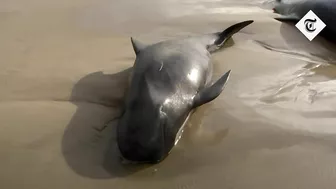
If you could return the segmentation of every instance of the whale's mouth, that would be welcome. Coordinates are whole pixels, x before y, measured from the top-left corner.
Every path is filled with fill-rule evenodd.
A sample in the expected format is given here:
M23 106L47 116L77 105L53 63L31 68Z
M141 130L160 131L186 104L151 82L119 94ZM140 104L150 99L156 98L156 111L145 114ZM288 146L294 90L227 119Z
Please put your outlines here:
M178 131L175 138L174 145L175 146L177 145L181 138L183 133L188 120L189 120L190 117L193 112L189 112L187 116L182 125Z
M152 164L152 162L150 161L144 161L132 160L128 159L122 155L121 150L120 152L120 148L116 148L118 149L118 153L119 159L120 164L127 166L128 165L132 165L147 164Z
M125 158L121 155L120 154L119 159L121 164L124 165L134 165L149 164L155 164L160 162L162 160L152 161L139 161L129 160Z
M129 154L130 153L122 154L120 148L118 148L118 153L119 163L125 166L134 166L146 164L149 165L160 163L168 154L163 156L159 158L152 157L148 158L141 158L127 157Z
M132 161L125 158L121 156L119 157L120 159L120 163L124 165L136 165L142 163L137 161Z

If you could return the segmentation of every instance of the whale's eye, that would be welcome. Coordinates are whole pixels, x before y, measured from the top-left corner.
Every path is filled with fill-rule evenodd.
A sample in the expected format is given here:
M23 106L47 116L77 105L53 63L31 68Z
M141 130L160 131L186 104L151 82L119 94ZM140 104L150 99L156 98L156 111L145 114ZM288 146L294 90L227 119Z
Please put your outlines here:
M278 13L277 9L275 8L272 9L274 13Z

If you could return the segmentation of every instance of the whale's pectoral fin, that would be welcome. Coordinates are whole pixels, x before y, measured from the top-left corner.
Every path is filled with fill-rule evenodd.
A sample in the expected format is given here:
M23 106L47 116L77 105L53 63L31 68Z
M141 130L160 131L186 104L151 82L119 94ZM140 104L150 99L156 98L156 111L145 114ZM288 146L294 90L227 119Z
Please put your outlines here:
M193 108L195 108L207 103L213 100L219 96L223 90L227 81L228 81L231 71L230 69L228 72L227 72L219 79L213 84L212 85L201 90L195 97L193 103Z
M231 38L234 34L238 32L242 29L254 22L253 20L247 20L233 25L229 27L222 32L218 34L218 38L215 42L215 46L216 45L219 47L223 46L226 41Z
M274 18L275 19L282 22L298 22L300 19L295 15L284 15Z
M135 39L131 37L131 41L135 54L138 55L142 49L143 51L144 47L145 49L147 45L146 45Z

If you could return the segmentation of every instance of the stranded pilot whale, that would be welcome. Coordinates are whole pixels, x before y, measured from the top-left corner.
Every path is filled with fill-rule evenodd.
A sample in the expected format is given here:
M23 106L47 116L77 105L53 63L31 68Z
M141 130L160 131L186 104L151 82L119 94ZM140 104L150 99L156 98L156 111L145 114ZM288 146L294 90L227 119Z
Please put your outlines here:
M275 0L275 5L273 9L274 12L281 15L275 18L277 21L297 23L301 19L311 10L326 24L326 27L322 30L321 35L327 39L336 42L336 0ZM313 20L309 21L305 24L311 24Z
M212 72L212 65L210 61L210 54L221 48L228 39L234 34L253 22L253 20L249 20L232 25L222 32L211 34L164 41L150 45L146 45L132 38L131 40L136 57L131 77L129 89L126 96L124 113L121 117L117 126L117 143L122 159L134 163L158 163L167 157L171 150L180 138L183 128L191 113L198 107L213 100L219 96L224 88L225 84L229 78L231 69L223 75L215 82L211 84Z

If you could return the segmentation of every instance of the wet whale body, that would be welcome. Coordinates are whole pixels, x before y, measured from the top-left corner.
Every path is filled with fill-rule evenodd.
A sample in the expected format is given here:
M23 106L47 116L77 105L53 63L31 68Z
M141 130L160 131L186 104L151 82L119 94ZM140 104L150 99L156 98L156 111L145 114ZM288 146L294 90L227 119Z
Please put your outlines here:
M219 50L231 36L253 22L253 20L249 20L232 25L221 32L204 35L164 41L150 45L146 45L132 38L131 40L136 57L131 77L129 89L126 96L124 112L119 121L117 128L117 144L123 160L134 163L157 163L166 158L181 136L184 126L190 115L196 108L217 98L221 94L230 75L230 71L226 72L215 82L211 84L212 74L212 65L210 61L211 53Z
M288 22L297 23L301 19L311 10L326 24L326 26L319 35L320 35L327 39L336 43L336 0L276 0L274 8L273 7L274 12L282 15L274 19L284 22ZM315 20L311 20L312 21L305 24L311 24Z

